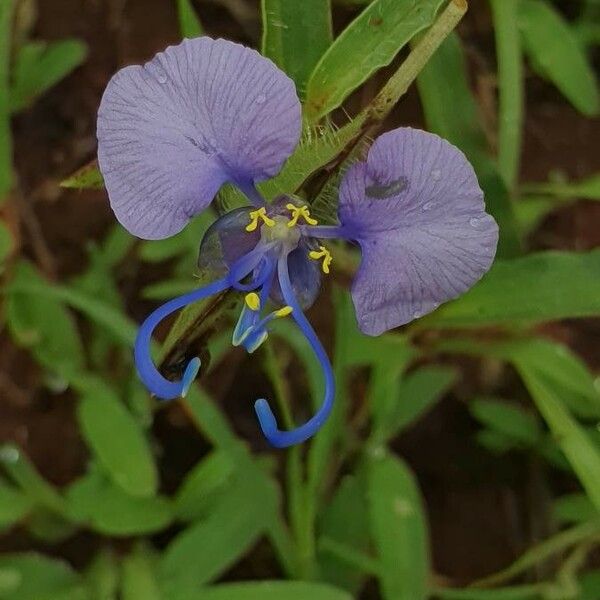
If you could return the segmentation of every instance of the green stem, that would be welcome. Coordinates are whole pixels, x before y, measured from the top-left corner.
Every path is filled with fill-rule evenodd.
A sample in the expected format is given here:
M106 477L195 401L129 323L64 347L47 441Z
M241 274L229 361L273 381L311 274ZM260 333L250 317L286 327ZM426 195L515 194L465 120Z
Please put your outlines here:
M600 539L600 521L594 520L577 526L560 533L530 549L509 567L499 572L474 582L470 587L483 588L495 586L510 580L534 565L545 560L551 556L567 549L577 544L594 539Z
M513 189L518 177L519 172L524 100L522 53L520 36L517 25L519 0L490 0L494 20L498 71L499 105L498 156L499 169L509 189Z
M539 583L530 585L514 586L487 591L485 597L489 600L526 600L530 599L543 600L545 592L554 584L544 583ZM481 600L482 596L480 590L474 590L455 588L437 588L433 590L433 597L440 600Z
M288 504L288 517L290 521L296 544L296 566L297 576L302 579L309 579L313 571L315 553L311 530L307 526L307 518L305 497L306 493L302 472L302 463L299 445L289 448L286 473L286 480ZM285 379L280 359L275 353L271 342L264 345L264 363L265 371L273 386L279 408L286 429L293 429L295 426L290 409L291 403L291 395L289 387Z
M13 11L13 0L1 0L0 5L0 205L11 188L13 180L12 173L12 142L10 126L9 83L10 85L9 74L11 39L11 27Z

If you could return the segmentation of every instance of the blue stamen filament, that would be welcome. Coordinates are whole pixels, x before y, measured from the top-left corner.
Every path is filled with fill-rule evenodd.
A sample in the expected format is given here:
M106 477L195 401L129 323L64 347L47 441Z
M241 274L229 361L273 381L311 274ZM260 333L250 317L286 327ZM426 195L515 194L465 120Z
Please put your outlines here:
M313 436L321 427L327 419L332 409L335 392L335 382L332 368L327 355L322 345L302 311L294 295L289 275L288 264L288 255L284 254L278 260L278 273L281 290L285 301L292 309L292 314L298 326L310 344L323 370L325 382L325 394L323 403L317 413L303 425L291 431L285 431L279 430L276 419L266 399L258 399L255 404L255 409L262 431L271 445L280 448L286 447L301 443Z

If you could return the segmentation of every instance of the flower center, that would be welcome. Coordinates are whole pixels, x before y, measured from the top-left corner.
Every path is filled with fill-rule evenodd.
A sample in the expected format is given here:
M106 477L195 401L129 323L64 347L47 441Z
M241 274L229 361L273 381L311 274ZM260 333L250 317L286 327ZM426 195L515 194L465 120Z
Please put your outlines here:
M301 233L298 227L289 227L289 219L284 216L277 215L272 217L274 223L272 226L262 227L261 230L261 237L263 241L267 243L272 242L279 242L289 249L293 249L297 247L301 237Z

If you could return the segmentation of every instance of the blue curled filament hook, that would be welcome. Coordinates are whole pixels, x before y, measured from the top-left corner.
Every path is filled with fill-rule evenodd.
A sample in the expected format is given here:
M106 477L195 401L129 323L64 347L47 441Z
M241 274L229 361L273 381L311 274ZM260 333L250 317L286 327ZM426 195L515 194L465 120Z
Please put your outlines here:
M332 368L328 357L321 343L301 309L293 291L289 275L288 264L288 255L284 254L278 260L278 276L283 297L287 305L293 307L292 316L308 341L317 358L324 373L325 387L324 401L316 414L303 425L291 431L283 431L278 428L277 421L267 400L261 398L255 402L255 410L263 433L271 445L278 448L284 448L304 442L315 434L324 424L332 410L335 393L335 382Z

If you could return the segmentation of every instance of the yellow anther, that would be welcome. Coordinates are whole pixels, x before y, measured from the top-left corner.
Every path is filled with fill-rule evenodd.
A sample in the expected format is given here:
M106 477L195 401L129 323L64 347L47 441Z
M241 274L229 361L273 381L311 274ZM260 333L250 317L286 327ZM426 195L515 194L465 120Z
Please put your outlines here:
M281 318L285 317L289 315L293 312L293 308L290 306L285 306L278 310L274 313L277 318Z
M249 213L250 221L249 225L246 226L246 231L251 232L255 231L258 227L260 221L262 221L266 226L271 227L275 226L275 221L267 216L265 207L262 207Z
M257 293L252 292L245 295L245 302L249 309L256 312L260 310L260 299Z
M333 260L333 258L329 250L325 247L321 245L318 250L314 250L309 253L309 258L314 260L318 260L323 259L322 265L322 269L325 274L330 274L330 266Z
M308 206L304 205L299 207L291 203L287 203L286 208L292 212L291 218L287 225L291 228L297 225L298 221L301 217L310 225L317 225L318 221L310 216L310 212Z

